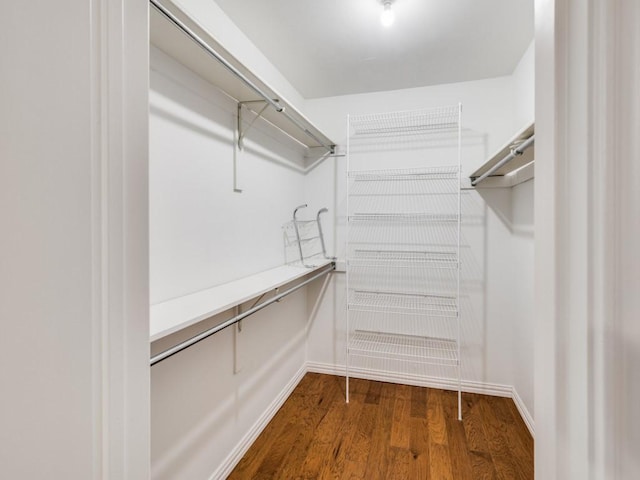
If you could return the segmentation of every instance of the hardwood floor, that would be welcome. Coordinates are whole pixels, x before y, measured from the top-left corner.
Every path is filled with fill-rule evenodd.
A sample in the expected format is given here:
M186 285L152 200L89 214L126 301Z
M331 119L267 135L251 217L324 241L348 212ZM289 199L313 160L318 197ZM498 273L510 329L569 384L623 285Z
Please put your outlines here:
M421 479L438 480L533 479L533 441L512 400L475 394L463 394L463 422L457 420L457 392L356 379L352 379L350 403L346 404L344 398L344 377L308 373L230 475L229 479Z

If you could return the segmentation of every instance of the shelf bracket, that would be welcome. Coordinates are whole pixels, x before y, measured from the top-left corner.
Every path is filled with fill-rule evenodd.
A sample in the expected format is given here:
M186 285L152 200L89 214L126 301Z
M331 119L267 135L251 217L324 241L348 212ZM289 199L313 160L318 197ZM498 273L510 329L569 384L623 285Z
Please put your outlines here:
M243 150L244 144L244 139L247 133L252 127L257 119L261 117L263 113L268 107L270 104L265 100L256 100L252 101L244 101L238 102L237 111L238 149ZM263 107L257 112L253 111L256 115L247 126L243 130L242 111L244 105L248 105L258 103L263 104ZM274 99L274 103L275 102L279 101Z

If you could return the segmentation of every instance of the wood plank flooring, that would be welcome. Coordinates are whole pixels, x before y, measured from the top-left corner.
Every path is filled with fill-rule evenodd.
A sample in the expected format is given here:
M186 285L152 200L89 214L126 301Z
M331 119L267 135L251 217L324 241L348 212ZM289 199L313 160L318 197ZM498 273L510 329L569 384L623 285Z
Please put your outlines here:
M345 404L344 377L308 373L232 472L229 479L359 479L374 480L399 479L442 480L533 479L533 441L512 400L475 394L463 394L463 422L457 420L457 392L356 379L351 379L350 404Z

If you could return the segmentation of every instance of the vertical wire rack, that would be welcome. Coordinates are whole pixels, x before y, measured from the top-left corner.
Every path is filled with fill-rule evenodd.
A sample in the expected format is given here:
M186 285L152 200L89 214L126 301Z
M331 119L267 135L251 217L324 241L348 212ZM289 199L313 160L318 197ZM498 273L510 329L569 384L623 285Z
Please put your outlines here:
M458 400L458 418L462 419L461 386L460 253L461 218L461 105L450 106L414 111L347 116L346 280L347 285L346 346L346 401L349 402L349 379L355 373L379 374L380 378L401 379L403 374L413 382L426 383L435 376L457 384Z

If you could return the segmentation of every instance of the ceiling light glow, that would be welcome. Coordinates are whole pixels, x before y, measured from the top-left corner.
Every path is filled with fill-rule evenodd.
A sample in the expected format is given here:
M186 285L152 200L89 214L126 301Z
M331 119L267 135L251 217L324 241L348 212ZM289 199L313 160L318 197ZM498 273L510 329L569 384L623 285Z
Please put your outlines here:
M390 27L394 22L395 18L395 14L391 7L393 2L390 0L385 0L383 3L383 10L380 17L381 24L385 27Z

